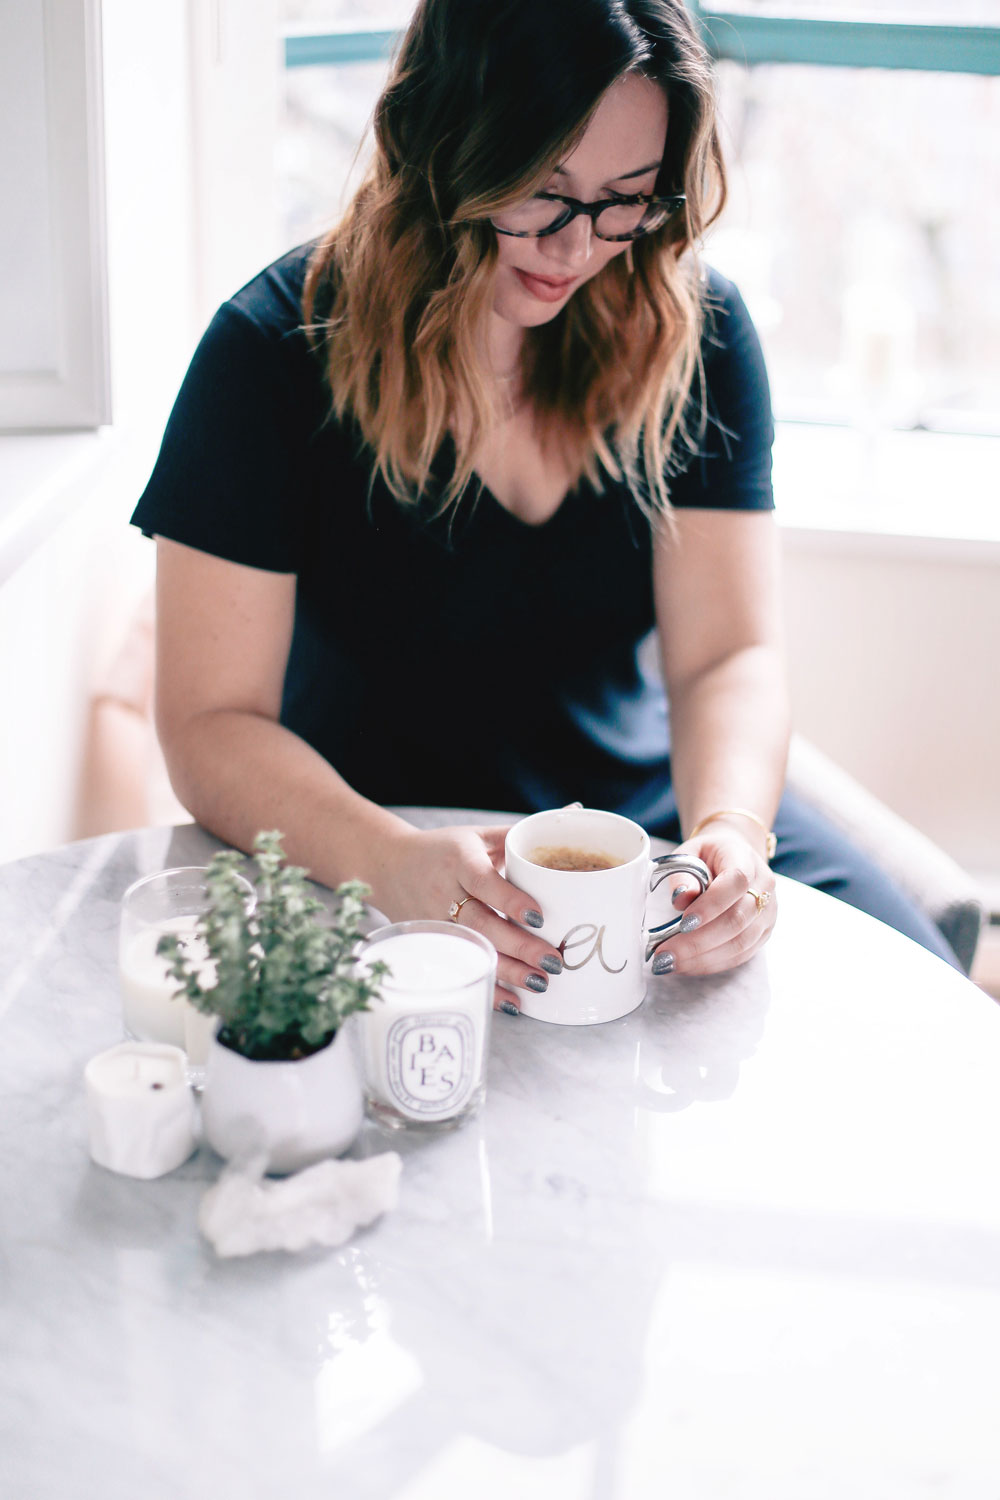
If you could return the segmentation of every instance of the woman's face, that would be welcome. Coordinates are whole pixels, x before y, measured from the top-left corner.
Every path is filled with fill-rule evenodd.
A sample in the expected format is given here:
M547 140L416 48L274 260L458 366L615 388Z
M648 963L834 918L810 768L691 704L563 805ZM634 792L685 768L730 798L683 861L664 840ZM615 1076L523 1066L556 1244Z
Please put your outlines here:
M629 74L614 84L603 97L579 144L554 170L542 190L590 202L617 194L653 193L665 146L668 114L666 97L659 85L637 74ZM522 328L536 327L552 319L581 285L628 248L627 242L605 242L595 236L589 218L580 214L558 232L539 238L519 238L498 233L498 266L493 313L504 322Z

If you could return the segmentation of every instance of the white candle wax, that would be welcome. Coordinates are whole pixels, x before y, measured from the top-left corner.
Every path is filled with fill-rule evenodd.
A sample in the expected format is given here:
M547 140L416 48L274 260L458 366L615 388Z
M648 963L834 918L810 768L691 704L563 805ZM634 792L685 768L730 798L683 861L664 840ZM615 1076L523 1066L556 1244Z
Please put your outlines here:
M191 913L141 927L126 938L120 954L119 975L123 1004L123 1018L128 1032L142 1040L186 1047L185 1029L188 1013L197 1018L201 1015L183 998L174 998L179 985L167 973L167 960L155 952L160 937L168 933L177 935L196 964L199 981L204 985L214 981L215 970L201 940L194 935L198 916ZM197 1025L192 1022L193 1035L197 1035Z
M431 1121L450 1118L461 1111L482 1081L488 1023L492 1012L493 968L488 954L465 939L434 932L398 934L378 942L365 954L367 961L383 960L392 971L382 982L381 997L363 1017L366 1085L371 1098L410 1119Z
M139 1178L154 1178L169 1172L186 1160L195 1148L195 1101L186 1079L186 1057L180 1048L163 1044L125 1042L98 1055L87 1064L84 1075L87 1094L90 1152L95 1162L111 1170Z
M184 1046L190 1066L203 1068L207 1063L210 1046L219 1022L219 1017L201 1012L185 1000L181 1003L184 1014L183 1030L184 1034Z

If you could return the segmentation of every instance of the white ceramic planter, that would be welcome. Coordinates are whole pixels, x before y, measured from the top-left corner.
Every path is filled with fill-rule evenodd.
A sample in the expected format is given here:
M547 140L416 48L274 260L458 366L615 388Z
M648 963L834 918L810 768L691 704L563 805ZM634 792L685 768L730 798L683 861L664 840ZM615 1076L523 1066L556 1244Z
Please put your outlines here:
M363 1113L361 1073L351 1017L325 1049L299 1061L252 1061L223 1046L214 1037L210 1045L202 1101L203 1138L226 1159L262 1152L266 1155L268 1173L287 1174L347 1150L360 1129Z

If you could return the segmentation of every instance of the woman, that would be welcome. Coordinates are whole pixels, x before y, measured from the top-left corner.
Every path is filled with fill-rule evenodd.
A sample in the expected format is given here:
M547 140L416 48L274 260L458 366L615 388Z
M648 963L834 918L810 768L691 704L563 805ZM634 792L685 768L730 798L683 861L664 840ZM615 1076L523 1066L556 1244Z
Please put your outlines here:
M767 940L777 913L767 838L780 801L788 736L770 480L771 417L760 346L735 287L699 266L695 249L726 198L707 58L678 0L422 0L377 110L375 162L342 222L325 241L284 256L221 308L199 347L171 418L157 465L133 519L158 540L158 728L176 792L200 823L244 849L261 826L283 828L289 854L329 885L359 875L390 919L453 916L487 935L500 952L498 1003L515 1012L517 990L558 983L562 957L530 930L542 923L526 896L500 876L504 828L415 831L386 808L417 803L529 810L576 800L625 813L705 859L714 878L653 964L656 972L713 973L746 961ZM933 931L831 834L783 806L776 867L832 887L934 946Z

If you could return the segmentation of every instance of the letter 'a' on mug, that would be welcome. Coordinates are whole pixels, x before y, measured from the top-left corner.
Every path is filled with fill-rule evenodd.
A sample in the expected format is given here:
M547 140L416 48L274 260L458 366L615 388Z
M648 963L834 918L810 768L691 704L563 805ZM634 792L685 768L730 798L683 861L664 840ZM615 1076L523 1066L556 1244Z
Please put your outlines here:
M618 814L575 806L530 815L509 829L506 842L506 878L531 898L545 919L538 933L563 955L563 971L541 995L524 989L520 997L521 1015L564 1025L596 1024L621 1018L642 1004L649 976L647 953L680 925L684 913L676 913L655 929L655 939L645 927L647 898L656 885L672 872L691 874L703 891L711 878L703 863L688 856L651 857L649 838L641 826Z

